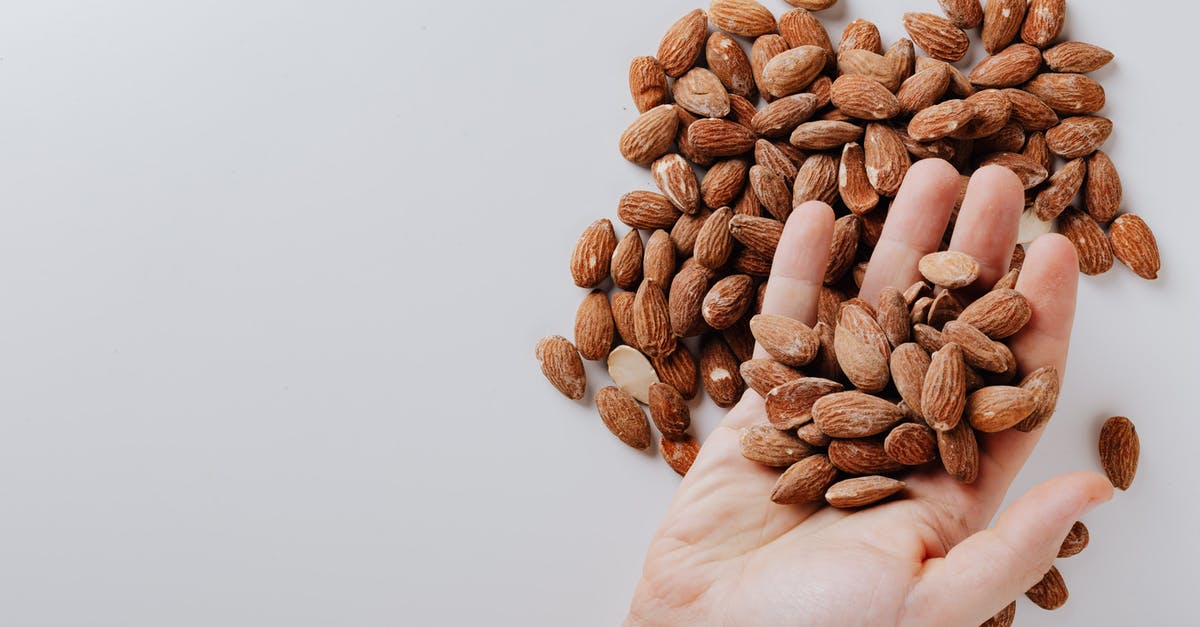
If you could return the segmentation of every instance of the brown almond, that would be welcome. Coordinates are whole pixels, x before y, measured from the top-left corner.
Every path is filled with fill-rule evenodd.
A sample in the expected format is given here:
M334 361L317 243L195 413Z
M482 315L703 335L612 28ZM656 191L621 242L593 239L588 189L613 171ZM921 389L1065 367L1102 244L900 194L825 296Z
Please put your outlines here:
M882 55L883 49L881 35L876 25L869 21L861 18L854 20L847 25L842 34L838 48L839 54L848 50L863 50Z
M695 173L686 159L678 154L673 153L664 156L654 162L651 166L651 173L657 185L664 196L682 212L692 214L696 213L700 207L700 198L699 183Z
M705 222L697 236L694 252L695 258L700 265L713 270L721 269L727 262L733 250L733 237L730 231L730 221L733 216L732 210L728 207L723 207L713 213Z
M966 307L958 317L958 321L972 326L993 340L1004 339L1015 335L1024 328L1031 318L1032 312L1029 302L1022 294L1014 289L995 289Z
M835 333L833 327L824 322L818 322L814 329L820 339L821 347L816 361L812 367L818 376L832 380L844 379L844 374L838 364L834 345L835 339Z
M959 289L969 286L978 279L981 269L980 263L973 257L964 253L953 251L945 251L929 254L921 259L918 266L921 274L929 282L948 289Z
M671 328L671 323L667 299L658 283L652 279L646 278L637 291L634 303L634 325L639 347L648 356L652 358L666 356L676 347L675 338Z
M878 205L880 198L868 179L865 161L865 155L861 145L852 142L845 145L843 151L839 166L839 195L847 207L854 213L859 215L869 212Z
M967 419L976 430L985 433L994 433L1006 430L1028 418L1035 409L1034 393L1019 387L1005 386L990 386L979 389L968 396L965 412Z
M701 182L701 194L705 205L712 208L716 208L732 205L745 188L750 165L744 160L740 159L730 159L716 162L705 174Z
M1050 152L1045 140L1044 133L1038 132L1034 132L1028 136L1025 147L1022 151L1023 155L1031 159L1036 163L1048 171L1053 163L1053 156Z
M889 428L904 419L904 413L894 404L884 399L861 392L854 391L830 394L818 399L812 407L813 420L824 433L834 438L856 438L867 437L886 432Z
M1035 604L1045 610L1054 610L1062 607L1067 602L1069 594L1068 590L1061 574L1055 566L1051 566L1049 570L1040 581L1026 592L1026 597Z
M972 29L980 26L983 20L983 10L980 0L939 0L940 5L947 18L958 27L962 29Z
M769 277L773 261L771 257L764 256L757 252L748 249L744 249L736 253L731 263L731 269L735 272L758 278L765 278Z
M1073 159L1090 155L1101 147L1111 134L1113 126L1111 121L1103 117L1091 116L1077 116L1064 119L1061 123L1046 132L1047 145L1053 153L1066 159Z
M936 329L942 329L947 322L957 319L964 309L952 290L944 290L932 300L927 317L927 324Z
M652 233L645 246L645 257L643 263L643 270L645 278L654 280L659 286L670 286L676 266L675 250L668 233L660 229Z
M954 320L946 323L942 331L945 341L957 344L961 348L965 362L972 367L991 373L1005 373L1012 359L1011 351L1004 344L991 340L988 336L969 324Z
M740 398L745 389L745 384L741 376L739 361L719 334L711 333L704 336L701 345L700 368L702 383L706 391L718 406L725 408L732 407Z
M657 57L667 75L673 77L680 77L693 67L694 63L700 55L705 45L708 19L706 13L699 8L688 13L671 26L662 39L658 51Z
M750 328L759 345L778 361L788 366L801 367L809 364L815 359L819 346L819 339L813 330L800 321L782 316L760 314L750 319Z
M765 65L762 72L763 82L766 92L775 97L780 98L801 92L815 81L827 62L826 50L817 46L803 46L791 49L774 56Z
M913 327L913 337L916 343L929 353L934 353L940 350L945 346L946 342L941 332L927 324L916 323Z
M892 63L895 69L896 76L896 80L901 83L911 77L915 71L916 52L912 41L907 38L900 38L885 52L883 56Z
M575 245L570 261L570 270L576 285L583 288L592 288L602 283L609 274L610 262L617 245L615 233L611 222L606 219L600 219L588 226Z
M934 14L913 12L904 14L903 20L905 28L915 44L923 49L933 58L953 63L962 59L969 48L970 42L966 34L950 20Z
M740 363L753 359L756 343L750 330L748 318L743 318L728 329L721 330L721 334Z
M772 501L779 504L802 504L820 500L829 486L833 484L837 475L837 470L825 455L818 454L805 457L793 465L781 475L774 488L771 497Z
M1020 387L1032 393L1035 406L1030 416L1015 426L1018 431L1029 432L1042 428L1051 418L1055 412L1060 390L1060 377L1058 371L1053 367L1043 367L1030 374L1020 383Z
M689 337L702 322L702 302L709 289L710 275L702 266L682 268L671 284L668 302L670 324L673 335L677 337Z
M1070 240L1076 249L1081 273L1092 276L1102 274L1110 270L1114 262L1114 254L1108 238L1101 227L1090 215L1075 208L1068 208L1058 219L1058 231Z
M686 436L686 430L690 427L691 421L690 412L685 400L677 389L665 383L653 383L649 389L649 405L651 417L655 425L666 438L678 440Z
M607 296L603 290L594 290L585 297L577 310L575 325L575 343L582 358L590 360L601 360L607 357L613 343L615 327L611 307Z
M790 137L792 145L805 150L826 150L840 147L846 143L856 141L863 137L864 130L862 126L848 122L823 120L804 123L796 128Z
M642 408L632 396L616 387L606 387L597 392L594 399L598 411L606 427L623 442L637 450L645 450L650 446L651 438L649 423Z
M898 463L908 466L914 466L923 464L933 461L937 456L937 440L936 433L924 424L906 423L897 426L889 434L885 440L884 447L885 452L889 458Z
M707 167L713 164L715 158L698 150L691 141L689 133L691 126L699 119L681 107L676 107L679 122L675 140L680 154L693 163L702 167Z
M839 168L837 158L827 154L814 154L806 160L799 170L794 184L793 195L793 206L797 207L805 202L812 200L818 200L832 205L838 195L838 182Z
M1101 431L1099 442L1099 450L1101 462L1106 474L1114 486L1122 490L1128 490L1136 474L1140 453L1140 442L1135 425L1126 417L1114 417L1107 420Z
M1100 69L1113 60L1114 56L1112 52L1095 45L1077 41L1063 42L1043 52L1043 56L1046 64L1052 72L1086 74Z
M1027 7L1027 0L986 0L982 25L982 32L981 36L985 49L990 53L995 53L1007 47L1014 39L1020 31L1025 18Z
M730 114L730 101L728 92L715 74L704 68L694 68L675 81L673 89L674 100L677 104L690 112L702 117L711 118L719 118Z
M715 32L709 35L706 46L706 59L710 70L721 82L728 93L751 99L755 94L756 88L751 63L746 53L738 42L731 37L721 32Z
M745 37L755 37L773 32L776 28L776 21L772 12L755 0L712 0L709 9L709 17L713 24L723 30L732 34Z
M828 489L825 496L826 500L832 507L844 509L858 508L874 504L884 500L903 490L906 486L905 482L881 476L868 476L844 480L835 484Z
M1090 535L1086 526L1080 521L1076 521L1061 545L1057 558L1068 558L1079 554L1088 546L1090 539Z
M774 57L787 51L791 48L785 38L776 34L768 34L755 39L752 45L750 59L756 85L765 98L770 101L773 97L768 90L764 76L765 67Z
M757 139L753 131L742 125L724 120L708 118L699 120L688 127L688 138L698 152L715 158L737 156L752 150Z
M950 66L946 64L932 66L917 72L903 82L898 92L897 97L902 113L909 114L914 114L936 104L946 93L950 80Z
M667 104L654 107L643 113L623 132L619 142L620 153L629 161L640 164L648 164L666 154L674 140L679 123L679 119L675 106Z
M864 143L865 163L868 179L873 187L881 196L892 197L896 195L911 164L911 160L902 140L893 128L887 125L878 123L872 123L867 126Z
M833 61L835 56L831 40L827 30L821 22L809 9L801 7L790 11L780 16L778 27L780 33L791 48L797 48L808 45L817 46L825 50L829 61Z
M891 349L886 335L872 314L857 305L842 307L835 332L835 349L839 365L845 374L856 387L867 392L880 392L890 383L890 373L889 364Z
M1076 196L1083 184L1087 168L1085 159L1079 158L1068 162L1048 180L1048 184L1038 193L1034 203L1034 211L1039 219L1043 221L1052 220L1062 213Z
M748 216L733 216L730 222L730 231L733 237L750 249L769 258L773 256L783 230L783 224L777 220L769 218L759 218Z
M887 286L881 292L876 314L876 320L890 344L894 348L909 341L911 329L910 314L902 293L893 287Z
M790 381L774 388L766 396L766 411L768 419L774 428L782 430L792 430L811 421L813 405L822 397L843 391L843 386L835 381L819 378L806 377Z
M947 431L937 431L938 447L939 455L948 474L963 483L971 484L978 478L979 466L979 450L975 432L967 421L960 421L955 427Z
M1021 36L1024 41L1040 48L1044 48L1058 37L1062 30L1065 21L1066 5L1066 0L1031 0L1021 32Z
M871 438L835 439L830 442L827 453L832 464L841 471L857 476L878 475L890 474L902 470L903 466L886 455L883 438L873 437Z
M1150 280L1157 279L1161 264L1160 254L1155 236L1143 219L1135 214L1125 214L1118 217L1111 225L1109 235L1113 252L1118 259L1142 278Z
M922 386L921 405L921 414L932 428L942 432L952 430L960 423L966 404L966 366L961 348L957 344L948 343L932 354L930 364Z
M742 455L747 459L769 467L782 468L791 466L816 453L813 447L789 432L780 430L768 424L758 424L745 427L740 431L739 444Z
M686 476L699 453L700 449L699 443L692 436L684 434L680 439L673 439L662 437L659 441L659 450L664 460L674 470L681 476Z
M611 256L611 274L614 284L618 287L625 290L635 290L642 278L642 266L644 247L640 234L637 230L632 230L620 240Z
M830 254L824 278L825 285L833 285L841 279L854 263L857 252L861 231L861 218L852 214L840 218L835 221Z
M611 297L610 304L613 315L616 333L620 338L620 343L636 348L638 344L634 325L633 306L636 294L629 291L617 291Z
M1032 79L1038 72L1041 66L1042 59L1040 50L1027 44L1013 44L1005 49L983 59L972 71L968 77L972 84L986 88L1001 88L1018 86Z
M677 342L676 347L666 355L651 359L651 363L661 381L671 386L680 393L683 399L688 400L695 398L698 388L697 384L698 366L695 358L687 347L681 342Z
M817 109L819 104L817 96L807 93L798 93L776 100L765 107L756 114L752 121L753 130L764 137L775 138L788 137L802 123L810 119Z
M852 74L842 76L833 82L831 89L831 101L844 113L852 117L867 120L885 120L900 114L900 104L895 95L881 84L863 75Z
M1010 120L1027 131L1042 131L1056 126L1059 122L1058 116L1051 107L1038 97L1028 92L1019 89L1009 88L1001 91L1009 99L1011 106Z
M755 165L750 169L749 176L750 185L763 208L780 221L786 221L792 210L792 191L782 176L760 165Z
M973 107L974 115L967 124L952 134L954 138L967 140L980 139L993 135L1001 130L1011 119L1012 104L1000 89L984 89L970 96L965 100Z
M629 87L634 102L639 112L643 113L655 107L669 102L669 93L668 80L661 64L654 57L646 56L641 56L633 59L630 65L629 74Z
M974 149L977 154L986 154L1000 152L1021 152L1026 142L1025 132L1021 126L1011 121L994 134L981 138L975 142Z
M917 415L923 416L923 388L931 363L930 355L917 343L906 343L898 346L892 353L890 360L890 367L892 378L901 397Z
M705 297L702 306L702 314L706 322L713 328L719 330L730 327L747 312L752 301L754 289L754 283L751 277L741 274L726 277L714 284Z
M803 378L801 373L771 359L752 359L741 363L740 374L748 386L764 398L774 389L788 382Z
M833 439L822 433L819 428L812 422L803 425L796 430L796 435L803 441L815 447L823 448L828 447Z
M1021 180L1025 189L1029 190L1045 182L1049 174L1039 163L1019 153L1003 152L989 155L980 160L979 166L997 165L1009 169Z
M572 400L581 400L585 394L586 376L582 360L574 345L568 340L560 336L547 336L539 341L535 350L535 356L539 360L542 372L549 382L565 396Z
M1097 222L1108 223L1118 215L1123 197L1123 187L1119 174L1110 158L1104 151L1096 150L1087 160L1087 179L1084 191L1084 197L1087 211Z
M921 142L928 142L948 137L969 124L974 117L976 112L973 106L964 100L948 100L944 102L925 109L916 114L909 123L907 130L909 135L915 140Z
M668 198L658 193L642 190L636 190L625 195L621 198L618 205L617 216L623 223L632 228L646 230L668 229L672 227L681 214Z
M764 139L756 141L755 154L755 163L767 169L782 177L788 186L793 185L798 172L798 167L788 154L776 144ZM789 189L789 199L791 194ZM788 145L789 148L795 148Z
M864 75L880 83L890 91L897 91L903 81L903 69L898 66L896 60L885 57L877 52L859 49L840 50L837 57L837 64L838 72L843 75Z
M1104 108L1106 100L1105 91L1099 83L1082 74L1059 73L1047 73L1039 75L1024 85L1023 89L1037 96L1058 113L1070 115L1087 114L1094 113Z

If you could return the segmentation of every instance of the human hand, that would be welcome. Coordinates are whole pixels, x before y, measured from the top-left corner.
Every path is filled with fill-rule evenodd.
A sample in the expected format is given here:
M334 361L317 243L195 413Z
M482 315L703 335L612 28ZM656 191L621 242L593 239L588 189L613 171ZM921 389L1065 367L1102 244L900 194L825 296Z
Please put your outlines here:
M859 511L840 511L821 504L782 507L768 499L779 473L742 458L739 448L739 429L765 421L763 399L750 390L705 442L651 544L626 623L630 625L833 625L978 626L1042 579L1073 523L1096 505L1112 497L1112 485L1096 473L1073 473L1039 484L1008 507L992 528L986 529L1041 434L1012 431L980 436L980 472L976 484L962 484L937 467L905 477L908 498ZM939 246L961 187L958 172L944 161L924 160L913 165L891 209L862 286L861 297L873 304L885 285L903 290L920 279L917 262ZM1074 246L1060 235L1045 235L1030 246L1017 287L1031 302L1032 321L1010 344L1024 373L1049 365L1064 370L1074 312L1078 267ZM827 204L811 202L799 206L789 219L776 254L763 313L790 316L813 326L835 218ZM1008 270L1024 199L1022 185L1010 171L994 166L980 169L972 178L949 248L978 257L983 267L980 284L991 285Z

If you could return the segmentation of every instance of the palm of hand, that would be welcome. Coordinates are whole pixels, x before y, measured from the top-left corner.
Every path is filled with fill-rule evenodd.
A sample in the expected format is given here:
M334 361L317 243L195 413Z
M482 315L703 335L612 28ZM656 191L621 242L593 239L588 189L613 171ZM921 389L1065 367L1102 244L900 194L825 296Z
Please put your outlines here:
M1040 485L1009 507L993 529L981 531L997 511L1011 482L1036 443L1038 434L1007 432L981 437L981 470L976 484L961 484L936 467L905 478L908 498L861 511L843 511L817 505L781 506L768 500L779 473L743 459L738 448L738 429L765 420L762 399L750 391L706 441L651 545L628 620L629 624L846 625L978 625L1037 582L1047 570L1069 528L1083 512L1111 495L1111 485L1091 472L1068 475ZM872 302L885 285L904 289L919 278L915 263L939 243L958 192L958 174L945 162L925 161L915 164L893 206L863 286L862 297ZM1049 365L1064 368L1074 308L1077 263L1072 246L1059 236L1045 236L1032 246L1017 287L1030 301L1034 314L1029 326L1012 343L1023 372ZM832 211L820 202L797 207L781 241L763 310L767 313L792 316L812 325L832 229ZM996 281L1007 269L1023 201L1022 188L1010 172L987 167L974 176L950 246L979 258L985 270L981 282Z

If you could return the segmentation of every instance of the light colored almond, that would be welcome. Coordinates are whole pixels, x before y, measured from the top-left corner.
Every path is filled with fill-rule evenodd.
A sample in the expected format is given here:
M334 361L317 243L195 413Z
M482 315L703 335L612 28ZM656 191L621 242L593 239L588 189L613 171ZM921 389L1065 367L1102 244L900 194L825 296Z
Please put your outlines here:
M1027 0L986 0L984 10L981 38L987 52L993 54L1007 47L1014 39L1020 31L1025 18L1027 7Z
M1058 231L1073 243L1076 249L1081 272L1091 276L1102 274L1110 270L1114 262L1114 254L1108 238L1101 227L1090 215L1075 208L1070 208L1058 217Z
M615 384L622 390L637 400L643 403L649 403L649 389L651 385L660 381L649 359L643 353L632 347L623 345L617 347L610 353L607 363L609 374Z
M779 504L802 504L820 500L829 486L833 484L837 475L837 470L825 455L818 454L805 457L789 468L781 475L774 488L771 497L772 501Z
M978 279L981 269L980 263L973 257L965 253L954 251L944 251L929 254L922 258L918 265L920 273L928 281L936 285L949 289L959 289L969 286Z
M752 98L755 94L756 88L751 63L746 53L738 42L731 37L721 32L713 32L708 38L706 48L706 57L709 69L717 76L727 91L745 98Z
M1106 118L1095 116L1077 116L1063 119L1060 124L1046 131L1046 141L1051 152L1066 159L1073 159L1090 155L1101 147L1111 134L1113 127L1112 122Z
M1118 217L1111 225L1109 235L1113 252L1118 259L1142 278L1152 280L1157 279L1161 266L1160 252L1155 236L1143 219L1135 214L1125 214Z
M709 9L709 17L712 23L719 28L732 34L745 37L755 37L773 32L776 28L776 21L772 12L755 0L712 0Z
M673 93L675 102L686 110L702 117L717 118L726 116L731 112L729 94L717 76L706 68L693 68L674 82Z
M904 26L915 44L923 49L933 58L949 62L957 62L965 56L970 44L969 38L963 31L948 19L931 13L913 13L905 13L903 18Z
M966 366L961 348L955 343L947 343L933 354L922 386L921 407L922 415L931 427L940 432L952 430L960 423L966 403Z
M638 117L623 133L619 142L620 153L629 161L640 164L648 164L667 153L674 140L679 123L679 118L674 105L664 104L650 109Z
M594 222L587 227L575 245L570 260L570 268L573 279L576 285L583 288L592 288L603 282L609 273L611 259L617 245L615 233L611 222L605 218Z
M1114 59L1113 53L1096 45L1075 41L1061 43L1043 52L1043 56L1047 66L1054 72L1083 74L1099 70Z

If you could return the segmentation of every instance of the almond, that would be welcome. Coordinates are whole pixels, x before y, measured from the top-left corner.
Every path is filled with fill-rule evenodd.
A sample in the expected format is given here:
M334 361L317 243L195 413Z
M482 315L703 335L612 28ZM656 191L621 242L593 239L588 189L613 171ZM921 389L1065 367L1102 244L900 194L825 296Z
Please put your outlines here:
M1087 211L1097 222L1108 223L1117 216L1122 202L1123 188L1119 174L1109 156L1102 151L1098 150L1087 159L1087 179L1084 191L1084 195Z
M840 50L837 57L838 72L843 75L864 75L880 83L890 91L896 92L903 81L902 76L902 68L898 68L894 59L890 59L876 52L859 49Z
M791 192L790 187L794 182L799 169L786 153L774 144L761 138L756 144L755 153L755 160L757 164L780 176L789 187L787 194L790 202Z
M1035 405L1034 410L1028 418L1016 425L1016 429L1025 432L1030 432L1041 428L1048 422L1055 412L1060 389L1060 377L1058 371L1053 367L1043 367L1030 374L1021 382L1020 387L1032 393Z
M821 347L816 361L813 367L818 376L832 380L844 379L844 374L838 364L834 345L835 339L834 328L826 323L818 322L814 329L820 339Z
M979 454L978 443L974 431L966 421L960 421L955 427L947 431L937 431L939 455L947 472L962 483L971 484L977 479L979 470Z
M1029 158L1042 167L1049 171L1053 161L1053 156L1050 152L1046 142L1044 133L1039 132L1035 132L1028 135L1025 148L1021 151L1023 155Z
M889 126L873 122L867 126L864 144L866 172L871 185L881 196L892 197L896 195L911 164L911 160L900 136Z
M1009 99L1011 106L1010 120L1020 126L1027 131L1042 131L1056 126L1059 122L1059 118L1052 108L1038 97L1028 92L1018 89L1009 88L1001 91Z
M1126 417L1113 417L1106 421L1101 431L1099 442L1099 450L1101 462L1106 474L1114 486L1122 490L1128 490L1136 474L1140 452L1140 442L1135 425Z
M688 139L700 153L716 158L740 155L752 150L757 139L753 131L739 124L723 120L710 118L699 120L690 126L688 130Z
M830 442L827 453L831 462L836 468L852 475L862 476L867 475L881 475L894 473L903 469L903 465L896 462L887 456L882 438L855 438L853 439L835 439Z
M766 413L773 427L780 430L792 430L811 421L813 405L822 397L843 391L843 386L835 381L819 378L799 378L773 388L766 396Z
M799 170L794 185L792 202L794 207L810 200L818 200L831 205L838 197L838 178L839 168L837 159L827 154L814 154L806 160Z
M659 445L660 453L669 466L681 476L685 476L694 462L700 451L700 444L692 437L686 434L678 439L660 438Z
M1112 132L1112 122L1106 118L1093 116L1078 116L1064 119L1061 123L1046 132L1047 145L1053 153L1066 159L1073 159L1090 155L1101 147Z
M1125 214L1118 217L1111 225L1109 235L1113 252L1118 259L1142 278L1150 280L1157 279L1161 264L1160 254L1155 236L1143 219L1134 214Z
M942 333L945 341L957 344L961 348L964 359L968 365L987 372L996 373L1005 373L1012 358L1011 352L1004 344L994 341L971 325L955 320L946 323Z
M831 285L836 283L841 279L854 263L861 231L861 219L852 214L840 218L835 221L830 254L824 278L825 285ZM797 188L799 190L799 178Z
M661 41L658 51L657 57L667 75L671 77L680 77L692 68L704 47L708 20L707 16L703 10L697 9L688 13L671 26Z
M889 434L885 440L884 445L885 454L895 462L908 466L914 466L923 464L933 461L937 456L937 440L936 433L924 424L906 423L897 426Z
M698 366L694 357L682 342L677 342L676 347L665 356L650 359L652 364L660 380L664 383L669 385L679 392L683 399L688 400L695 398L697 391L697 382Z
M611 259L611 274L614 284L621 289L628 290L636 289L642 278L642 262L644 247L639 232L631 229L621 240L614 250Z
M917 72L902 83L897 96L901 108L901 112L907 114L914 114L936 104L945 94L950 82L950 66L946 64L938 64Z
M976 430L985 433L994 433L1006 430L1028 418L1035 409L1034 393L1019 387L1005 386L990 386L975 391L968 397L965 412L967 419Z
M730 159L718 162L711 167L705 175L701 183L701 193L705 205L714 209L731 205L738 196L744 191L750 165L746 161L739 159Z
M1027 7L1027 0L986 0L983 17L981 38L988 53L995 53L1009 45L1020 31L1025 18Z
M969 286L978 279L981 269L979 262L973 257L964 253L953 251L944 251L925 255L918 264L919 271L926 280L935 285L949 289L959 289Z
M940 104L932 106L921 111L914 116L910 122L907 129L909 135L915 140L921 142L927 142L947 137L968 125L975 116L975 110L973 106L964 100L949 100Z
M754 283L752 278L743 274L725 277L713 285L704 299L702 306L702 314L706 322L713 328L719 330L727 328L731 326L746 313L749 308L753 295Z
M1084 74L1098 70L1111 62L1114 57L1113 53L1101 47L1082 42L1073 41L1061 43L1043 52L1043 56L1047 66L1054 72Z
M733 237L750 249L768 258L773 257L776 248L783 231L783 224L777 220L769 218L758 218L747 216L733 216L730 222L730 231Z
M717 118L724 117L730 113L730 101L728 92L717 76L707 69L701 68L693 68L674 82L673 95L676 103L690 112L702 117Z
M1060 572L1056 567L1051 566L1049 570L1039 582L1026 592L1026 596L1035 604L1046 610L1055 610L1065 605L1069 595L1067 588Z
M684 399L676 389L670 385L663 383L653 383L649 389L649 405L651 417L655 425L666 438L678 440L686 436L686 431L691 425L690 411Z
M1102 274L1111 269L1114 261L1114 254L1110 243L1103 230L1091 216L1074 208L1069 208L1058 219L1058 231L1074 244L1079 260L1080 272L1092 276Z
M776 28L776 21L772 12L755 0L712 0L709 9L709 17L713 24L719 28L732 34L747 37L755 37L773 32Z
M829 446L832 440L829 436L823 434L815 424L810 422L800 427L796 430L796 435L803 441L815 447L823 448Z
M923 49L933 58L949 62L957 62L965 56L970 44L969 37L948 19L934 14L913 12L905 14L903 19L905 28L915 44Z
M629 74L629 87L634 102L639 112L643 113L655 107L669 102L669 97L668 79L660 63L653 57L647 56L635 57L630 65Z
M887 338L890 345L894 348L909 341L911 329L910 313L904 299L904 295L895 288L887 286L881 292L877 309L876 320Z
M621 154L629 161L640 164L648 164L667 153L674 139L680 121L674 105L664 104L650 109L638 117L621 135L619 146Z
M1052 220L1062 213L1076 196L1082 186L1087 168L1085 159L1079 158L1070 161L1050 178L1047 186L1038 193L1034 205L1034 210L1038 219L1044 221Z
M1058 37L1062 30L1065 21L1066 5L1066 0L1032 0L1027 11L1027 15L1020 35L1024 41L1040 48L1044 48Z
M755 351L756 344L749 327L749 319L743 318L727 329L721 330L721 334L740 363L752 359Z
M921 414L932 428L942 432L952 430L960 423L966 402L966 368L961 348L955 343L946 343L942 348L933 353L922 387L921 404Z
M750 170L749 180L754 193L764 209L781 221L786 221L792 210L792 191L782 176L760 165L755 165Z
M828 32L818 18L809 10L805 8L798 8L783 14L779 19L779 32L791 48L797 48L808 45L820 47L825 50L828 59L831 63L835 57L833 47Z
M1031 189L1043 183L1048 178L1048 172L1040 164L1021 154L1009 152L1002 152L989 155L980 161L980 167L991 165L997 165L1007 168L1020 178L1025 189Z
M864 19L855 19L847 25L842 34L838 48L839 54L846 51L855 49L867 51L881 55L883 51L880 33L876 25Z
M637 291L634 303L634 324L639 346L649 357L663 357L675 349L675 339L672 331L667 299L658 283L654 279L646 278Z
M993 340L998 340L1010 337L1022 330L1030 320L1032 313L1028 300L1019 292L1014 289L995 289L966 307L958 317L958 321L972 326Z
M869 120L882 120L892 118L900 113L900 105L895 95L881 84L863 75L852 74L839 77L833 83L831 89L831 100L841 111L852 117Z
M896 76L896 80L901 83L911 77L915 71L916 52L912 41L907 38L900 38L885 52L883 56L892 63L895 69Z
M778 361L788 366L799 367L807 365L813 361L819 348L819 339L813 330L800 321L782 316L768 315L757 315L750 320L750 328L759 345Z
M827 9L833 6L837 3L837 0L786 0L788 4L811 11L817 11Z
M612 295L610 304L613 315L616 332L621 342L635 348L637 347L637 341L633 318L633 304L636 297L635 292L619 291Z
M923 416L923 387L931 362L930 356L919 344L913 343L900 344L892 353L890 360L890 368L892 379L901 397L917 415Z
M742 455L747 459L769 467L789 467L817 452L812 447L789 432L782 431L768 424L759 424L745 427L740 431L739 444Z
M824 433L834 438L858 438L871 436L883 433L897 423L904 419L904 414L895 404L881 398L860 392L838 392L817 399L812 408L813 420Z
M700 265L713 270L717 270L726 264L733 250L733 238L730 232L729 224L732 217L732 210L728 207L723 207L712 214L705 222L698 235L694 249L695 253L695 258Z
M586 377L582 360L574 345L568 340L560 336L547 336L539 341L535 350L535 356L539 360L543 374L551 384L570 400L581 400L585 394Z
M877 503L903 490L907 486L904 482L881 476L868 476L844 480L835 484L828 489L825 496L827 502L833 507L843 509L858 508Z
M994 134L981 138L975 142L973 151L984 154L1002 152L1021 152L1026 143L1026 135L1021 126L1011 121Z
M768 90L764 74L766 65L776 56L791 49L788 43L781 35L769 34L757 38L752 45L751 52L751 64L756 84L759 90L767 100L771 100L772 96Z
M839 194L846 206L854 213L859 215L869 212L879 204L879 195L871 185L867 175L863 148L857 143L848 143L844 147L839 167Z
M745 385L740 373L740 365L737 359L724 340L717 334L708 334L702 339L700 362L701 381L706 391L718 406L725 408L732 407L740 398L745 389Z
M1088 546L1090 538L1089 532L1086 526L1081 521L1076 521L1073 525L1067 536L1064 540L1057 556L1059 558L1068 558L1079 554Z
M699 183L695 174L687 160L678 154L673 153L664 156L654 162L651 167L652 176L663 195L678 209L682 212L692 214L698 212L700 198Z
M963 309L961 304L951 290L944 290L935 297L930 305L929 311L927 315L927 321L928 325L936 329L940 329L949 321L957 319Z
M606 219L600 219L588 226L577 242L573 250L570 262L571 273L577 287L592 288L602 283L609 274L610 262L617 245L615 233L611 222Z
M1036 75L1041 66L1042 59L1041 52L1035 47L1025 44L1014 44L1001 51L982 60L969 75L970 82L977 86L990 88L1013 87L1026 83Z
M756 88L751 64L747 55L738 42L731 37L721 32L714 32L708 38L706 48L706 57L709 69L721 82L728 93L750 98L754 97Z
M819 104L817 96L807 93L801 93L781 98L769 104L757 113L751 122L753 130L764 137L774 138L787 137L802 123L810 119L817 109Z
M691 267L682 269L672 282L668 302L669 317L672 334L677 337L686 337L692 334L693 329L703 322L701 313L703 300L709 289L709 273L701 267Z
M918 299L911 308L910 319L913 325L920 324L927 324L930 310L934 299L927 296Z
M795 370L769 359L752 359L742 363L740 367L740 374L748 386L765 398L773 389L791 381L802 378L802 374Z
M646 450L650 445L650 433L649 424L643 409L633 397L616 387L606 387L597 392L594 400L599 413L606 427L623 442L637 450Z
M889 363L891 350L885 333L870 313L856 305L842 307L835 333L835 350L840 367L852 383L858 388L867 392L878 392L883 390L890 381Z
M934 353L940 350L945 346L946 342L941 332L927 324L916 323L913 327L913 337L916 343L922 347L927 352Z
M1106 100L1105 92L1102 86L1091 78L1081 74L1059 73L1045 73L1038 76L1024 85L1023 89L1039 97L1055 111L1062 114L1085 114L1094 113L1104 108Z
M680 154L693 163L702 167L709 167L716 159L700 152L691 141L689 133L691 126L699 119L680 107L676 107L679 122L675 140Z
M768 278L771 271L773 261L771 257L765 256L752 250L745 249L735 254L731 267L733 271L753 277L764 278Z
M825 455L816 454L806 457L794 464L781 475L774 488L771 497L772 501L779 504L801 504L820 500L829 486L833 484L837 474L837 470Z
M600 360L606 357L613 343L614 325L612 310L605 292L595 289L585 297L577 311L575 326L575 343L582 357L589 360Z
M1011 117L1012 106L1010 101L1000 90L992 89L986 89L975 93L967 98L966 102L972 105L974 114L970 121L964 126L951 135L957 139L979 139L995 134L1007 124Z
M849 122L831 121L814 121L799 125L793 132L789 141L796 147L807 150L826 150L834 148L839 148L846 143L856 141L863 136L864 129L860 126Z
M661 229L653 232L647 242L645 248L645 257L643 262L644 278L653 280L660 286L669 286L671 282L676 267L675 250L668 233Z
M979 0L939 0L939 4L949 20L956 26L963 29L972 29L980 26L983 20L983 9Z
M607 363L610 376L615 384L623 391L642 403L649 403L649 389L651 385L660 381L648 358L641 352L629 346L623 345L613 350L610 354Z
M762 74L765 88L770 95L777 97L783 97L801 92L817 78L827 61L826 50L817 46L801 46L776 55L764 66Z
M667 197L657 193L641 190L636 190L625 195L619 200L617 215L622 222L631 228L646 230L667 229L671 228L679 217L680 213Z

